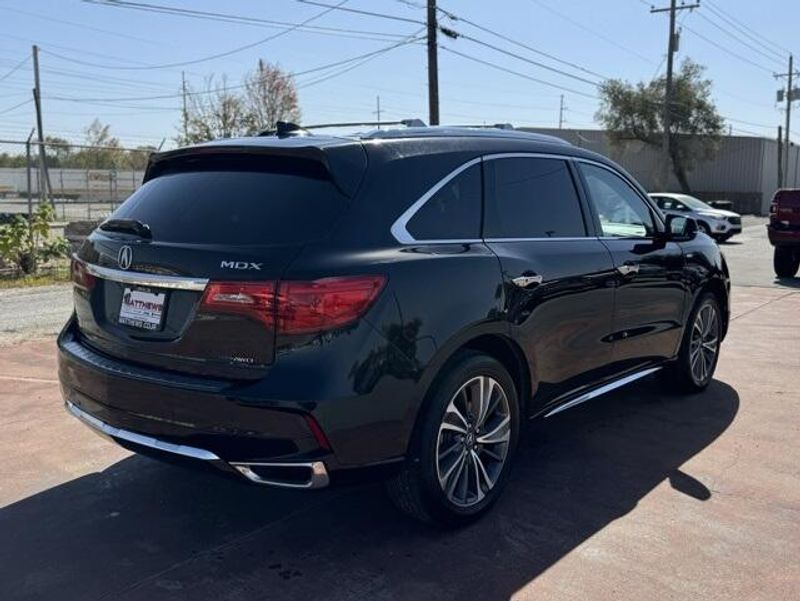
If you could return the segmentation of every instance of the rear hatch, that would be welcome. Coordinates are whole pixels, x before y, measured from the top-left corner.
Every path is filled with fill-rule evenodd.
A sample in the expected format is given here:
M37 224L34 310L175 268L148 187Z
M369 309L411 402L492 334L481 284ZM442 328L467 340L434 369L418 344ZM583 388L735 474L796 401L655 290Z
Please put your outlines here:
M774 226L779 228L800 229L800 189L786 189L776 191L771 208L771 220Z
M274 303L277 282L304 245L327 237L348 206L354 185L352 169L364 169L357 159L364 151L348 152L347 177L337 179L325 153L314 147L307 154L294 148L287 154L280 149L199 147L195 152L180 151L156 158L149 167L145 183L87 239L72 263L78 336L85 344L109 356L144 365L181 372L228 378L258 378L273 361L275 344Z

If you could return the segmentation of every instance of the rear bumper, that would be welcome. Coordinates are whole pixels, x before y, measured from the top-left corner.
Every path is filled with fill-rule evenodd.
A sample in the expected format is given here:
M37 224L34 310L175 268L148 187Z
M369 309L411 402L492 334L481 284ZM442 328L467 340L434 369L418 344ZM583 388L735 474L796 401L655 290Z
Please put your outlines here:
M70 401L65 401L65 410L100 435L132 450L148 449L160 454L181 457L204 462L214 467L230 473L239 473L252 482L287 488L311 489L324 488L329 484L329 477L324 461L317 461L294 463L228 463L212 452L204 449L169 442L112 426L96 418ZM272 476L266 474L265 469L271 470ZM281 473L288 474L282 477Z
M770 242L773 246L800 246L800 229L780 229L768 224L767 226L768 237Z
M386 432L386 425L369 421L371 416L353 410L354 404L376 399L342 398L325 402L277 399L252 383L239 383L172 373L136 365L103 355L83 343L70 323L58 339L59 378L67 411L98 433L133 451L171 461L210 466L255 483L306 489L321 488L330 482L372 479L392 472L402 460L403 450L394 453L369 431ZM395 426L392 437L384 440L395 442L402 440L401 433Z

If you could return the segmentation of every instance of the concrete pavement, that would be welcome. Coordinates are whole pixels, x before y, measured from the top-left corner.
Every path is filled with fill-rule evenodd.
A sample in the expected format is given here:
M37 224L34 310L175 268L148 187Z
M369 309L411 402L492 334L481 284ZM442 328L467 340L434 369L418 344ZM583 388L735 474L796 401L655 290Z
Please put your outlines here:
M133 456L96 436L63 412L54 375L53 340L20 345L0 356L0 599L108 600L401 599L542 599L577 600L796 599L800 584L800 419L800 290L743 287L733 290L734 320L723 349L715 383L702 395L679 397L662 392L657 379L646 380L529 427L506 494L487 518L459 532L433 531L397 515L376 484L307 494L258 488Z

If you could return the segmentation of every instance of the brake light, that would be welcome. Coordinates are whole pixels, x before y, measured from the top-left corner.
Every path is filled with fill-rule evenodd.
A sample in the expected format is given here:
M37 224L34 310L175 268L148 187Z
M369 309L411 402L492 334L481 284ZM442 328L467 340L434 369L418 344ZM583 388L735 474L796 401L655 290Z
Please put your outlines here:
M273 282L212 282L208 284L201 303L201 310L214 313L230 313L250 317L276 329L279 334L304 334L321 332L351 323L364 314L385 285L386 276L351 276L326 278L310 281L285 281L277 284Z
M91 291L94 287L96 283L96 278L90 273L88 271L85 263L73 256L71 259L70 271L71 269L71 279L75 286L86 291Z
M279 285L277 322L279 334L297 334L317 332L339 327L352 322L363 315L385 285L386 276L355 276L326 278L308 282L296 281L284 281Z
M201 308L210 312L235 314L247 316L261 322L270 327L274 325L275 282L212 282L207 285L201 304Z

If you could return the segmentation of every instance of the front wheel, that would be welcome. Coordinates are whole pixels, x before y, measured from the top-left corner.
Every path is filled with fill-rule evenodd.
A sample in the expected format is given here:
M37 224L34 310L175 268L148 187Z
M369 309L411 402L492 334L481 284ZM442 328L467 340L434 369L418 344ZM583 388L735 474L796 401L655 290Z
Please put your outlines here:
M518 438L520 421L517 392L513 381L506 369L496 360L486 355L469 351L459 354L434 387L417 425L406 462L400 473L387 483L387 492L397 507L410 516L423 521L450 526L464 525L485 513L498 497L505 483Z
M777 276L781 278L787 278L794 277L797 273L800 266L800 249L796 249L791 247L775 247L774 252L774 270Z
M666 380L680 391L689 392L699 392L705 389L712 380L719 356L722 329L720 309L717 299L712 293L705 293L698 300L689 317L677 359L665 373Z

